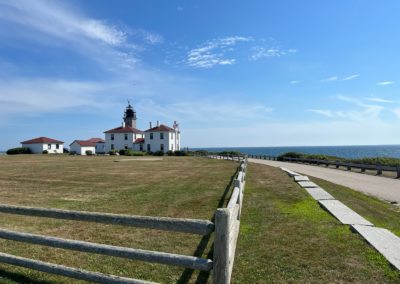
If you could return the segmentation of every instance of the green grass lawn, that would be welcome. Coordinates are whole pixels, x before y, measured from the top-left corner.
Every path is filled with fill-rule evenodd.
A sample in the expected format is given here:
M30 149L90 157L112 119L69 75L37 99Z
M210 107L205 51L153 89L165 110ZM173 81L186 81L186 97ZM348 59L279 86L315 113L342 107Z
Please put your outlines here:
M84 157L37 155L0 157L0 203L79 210L142 215L206 219L211 220L216 208L226 204L232 180L238 164L226 161L186 157L164 157L162 161L135 161L113 162L128 157ZM232 283L400 283L400 274L389 265L385 259L356 234L322 209L312 198L281 170L263 165L249 164L242 214L241 226L232 279ZM100 224L0 214L0 228L107 244L212 258L213 235L203 237L187 234ZM74 267L162 283L210 283L212 276L208 273L188 270L181 268L45 247L4 240L0 240L0 251L17 255ZM398 234L400 213L388 204L342 187L319 180L314 180L336 197L376 224L390 229ZM75 280L21 268L0 264L0 283L78 283Z
M24 156L4 156L0 158L0 203L30 206L141 215L204 219L211 220L216 208L223 204L227 186L229 186L238 165L228 161L182 157L164 157L162 161L135 161L113 162L119 159L129 159L129 157L96 157L33 155ZM101 224L12 215L0 213L0 227L19 231L135 248L206 257L212 245L212 238L188 234ZM193 282L200 276L203 282L207 282L208 274L160 264L154 264L111 257L52 248L36 245L30 245L12 241L0 240L0 251L17 255L74 267L162 283ZM78 281L31 270L0 264L0 283L41 283L45 281L61 283L69 283Z
M340 224L335 218L321 208L317 202L313 199L280 169L257 164L250 164L248 172L237 252L233 273L233 283L400 283L400 273L391 267L387 261L358 235L352 232L348 226ZM400 228L400 213L386 203L331 183L314 180L336 197L370 220L378 225L384 225L398 233Z

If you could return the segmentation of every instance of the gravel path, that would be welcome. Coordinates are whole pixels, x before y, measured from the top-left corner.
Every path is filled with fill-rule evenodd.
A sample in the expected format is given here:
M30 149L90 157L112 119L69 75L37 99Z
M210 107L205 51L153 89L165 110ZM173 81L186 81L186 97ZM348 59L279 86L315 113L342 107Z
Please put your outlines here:
M257 163L277 167L281 166L302 174L317 177L337 184L342 185L375 197L391 202L396 202L400 205L400 180L398 179L363 174L339 170L308 165L274 161L253 159L249 159L249 162Z

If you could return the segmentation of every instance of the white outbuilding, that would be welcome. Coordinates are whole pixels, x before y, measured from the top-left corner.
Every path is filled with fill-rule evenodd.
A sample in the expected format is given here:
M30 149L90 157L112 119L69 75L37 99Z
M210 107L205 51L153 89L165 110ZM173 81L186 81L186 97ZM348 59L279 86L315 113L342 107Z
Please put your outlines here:
M28 140L21 142L22 146L30 149L32 153L36 154L41 153L45 151L50 154L62 154L63 152L64 147L64 143L65 142L46 137L39 137L34 139Z
M100 152L96 151L98 149L100 150L101 145L104 145L104 140L100 138L90 138L92 139L84 140L77 140L73 141L70 145L70 153L73 154L83 155L87 155L88 151L90 151L92 155L93 154L100 153L104 153L104 151Z

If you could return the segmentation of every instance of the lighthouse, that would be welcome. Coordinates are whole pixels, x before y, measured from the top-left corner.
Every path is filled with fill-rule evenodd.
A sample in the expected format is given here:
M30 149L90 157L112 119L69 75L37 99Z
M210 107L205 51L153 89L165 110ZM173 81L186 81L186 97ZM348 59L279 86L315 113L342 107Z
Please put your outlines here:
M137 118L136 116L136 112L130 104L129 100L128 102L128 106L126 108L124 115L124 121L125 125L134 128L136 128L136 122Z

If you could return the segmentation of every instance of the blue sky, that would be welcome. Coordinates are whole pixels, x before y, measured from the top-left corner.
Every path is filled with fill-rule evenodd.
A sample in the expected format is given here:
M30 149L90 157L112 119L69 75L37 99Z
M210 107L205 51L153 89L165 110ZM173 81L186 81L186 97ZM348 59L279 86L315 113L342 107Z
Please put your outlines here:
M400 56L399 18L400 1L178 1L14 1L0 0L0 129L1 133L0 150L18 146L20 141L40 136L46 136L62 140L69 144L74 140L103 136L103 131L120 125L127 98L131 101L137 111L139 128L146 129L151 120L171 125L175 119L180 123L182 134L182 146L197 147L230 146L356 145L379 144L400 144Z

